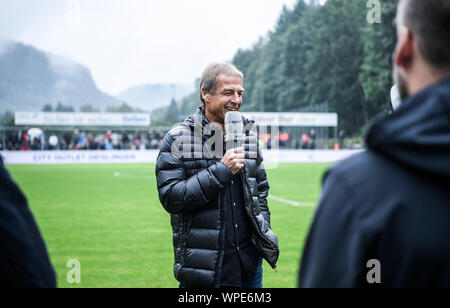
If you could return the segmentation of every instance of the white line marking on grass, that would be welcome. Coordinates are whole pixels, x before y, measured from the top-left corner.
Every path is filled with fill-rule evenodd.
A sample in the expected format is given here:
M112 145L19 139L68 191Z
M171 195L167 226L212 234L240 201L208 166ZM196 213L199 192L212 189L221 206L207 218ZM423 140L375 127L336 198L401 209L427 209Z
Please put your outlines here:
M302 203L290 200L289 200L279 197L273 195L269 195L268 198L272 200L297 207L305 207L310 206L314 206L317 204L310 202L304 202Z

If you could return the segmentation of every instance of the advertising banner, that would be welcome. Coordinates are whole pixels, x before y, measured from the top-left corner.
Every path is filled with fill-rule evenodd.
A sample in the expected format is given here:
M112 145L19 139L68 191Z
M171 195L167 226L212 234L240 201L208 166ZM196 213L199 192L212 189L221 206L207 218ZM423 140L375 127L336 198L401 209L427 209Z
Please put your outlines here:
M0 152L3 158L4 163L13 165L14 164L100 164L123 163L151 163L156 162L158 151L153 151L36 151L10 152L8 151Z
M146 150L144 151L21 151L6 151L0 152L3 158L4 164L93 164L136 163L155 163L159 152L158 150ZM342 160L361 152L360 150L349 151L321 150L263 150L264 163L267 169L275 168L280 163L305 163L334 162Z
M243 113L244 116L256 122L256 125L263 126L274 126L274 125L287 127L291 126L304 127L338 127L338 117L337 113L280 113L258 112L253 113Z
M69 112L65 113L57 112L15 112L15 125L25 125L48 126L104 126L111 127L118 126L127 127L144 126L148 127L151 123L150 114L140 113L75 113Z

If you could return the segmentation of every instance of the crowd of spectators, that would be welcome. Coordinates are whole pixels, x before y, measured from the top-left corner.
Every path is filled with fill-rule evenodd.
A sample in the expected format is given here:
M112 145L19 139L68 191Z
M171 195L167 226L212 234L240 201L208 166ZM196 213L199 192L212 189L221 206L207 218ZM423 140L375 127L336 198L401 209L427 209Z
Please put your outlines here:
M55 150L142 150L159 149L161 142L164 137L164 133L158 130L149 130L146 132L137 131L133 132L115 132L108 130L102 133L81 131L77 129L73 131L39 133L19 130L15 131L5 132L3 141L0 135L0 150L16 151Z
M303 149L315 149L316 147L316 133L314 129L311 129L309 134L307 133L303 133L301 137L301 143L297 143L296 147L297 149L301 147Z
M161 143L164 138L166 132L151 129L147 131L121 132L115 132L111 130L101 131L86 131L76 129L72 131L43 131L39 129L34 129L26 131L19 129L14 131L0 132L0 150L15 151L58 150L146 150L159 149ZM316 149L316 131L313 129L302 134L297 138L293 135L287 132L282 131L272 140L273 136L269 133L258 135L259 143L260 147L264 149L271 149L274 144L280 149L305 149L312 150ZM343 147L343 130L339 135L339 145L342 150ZM351 143L346 147L349 149L353 148Z

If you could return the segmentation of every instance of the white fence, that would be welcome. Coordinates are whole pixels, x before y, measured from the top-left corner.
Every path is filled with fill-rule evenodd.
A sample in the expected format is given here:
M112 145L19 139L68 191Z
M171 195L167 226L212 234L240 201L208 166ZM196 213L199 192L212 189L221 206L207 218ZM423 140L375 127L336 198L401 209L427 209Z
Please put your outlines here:
M0 153L3 158L4 163L12 165L17 164L93 164L136 163L155 163L158 155L158 150L148 150L144 151L34 151L14 152L4 151ZM280 163L307 163L334 162L342 160L361 152L360 150L355 151L315 150L272 150L263 151L263 156L267 167L273 167Z

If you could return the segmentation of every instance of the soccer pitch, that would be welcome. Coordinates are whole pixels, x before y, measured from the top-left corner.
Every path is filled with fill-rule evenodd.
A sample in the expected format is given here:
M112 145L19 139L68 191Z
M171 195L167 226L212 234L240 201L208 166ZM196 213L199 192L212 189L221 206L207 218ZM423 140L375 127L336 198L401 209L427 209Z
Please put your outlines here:
M58 287L122 287L177 288L178 284L173 275L173 259L172 236L169 214L165 211L159 202L154 168L154 164L124 165L11 165L7 167L14 179L26 194L32 211L37 221L48 248L52 262L57 273ZM281 164L275 169L267 171L271 188L269 202L273 230L279 238L280 254L278 265L278 272L273 271L268 264L264 261L264 287L272 288L287 287L296 287L301 253L320 193L322 176L329 164ZM71 268L67 268L67 262L72 259L80 260L81 268L81 284L68 284L66 277Z

